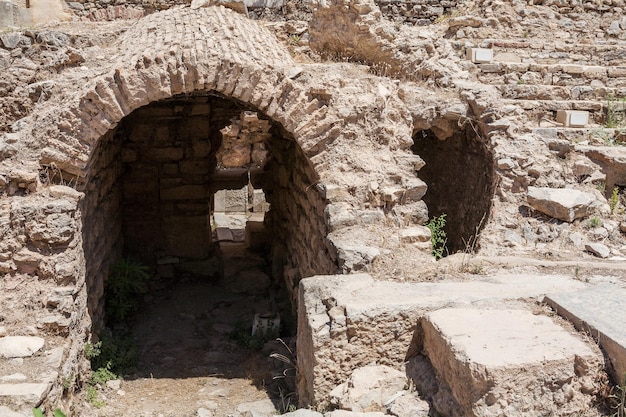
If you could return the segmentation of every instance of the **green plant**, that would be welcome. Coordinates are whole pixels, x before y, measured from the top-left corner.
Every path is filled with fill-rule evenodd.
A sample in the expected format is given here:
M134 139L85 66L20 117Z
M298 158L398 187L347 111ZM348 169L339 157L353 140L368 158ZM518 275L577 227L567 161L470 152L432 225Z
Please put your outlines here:
M108 366L99 368L97 370L93 371L89 381L89 385L104 385L108 381L113 380L118 378L118 376L110 370L110 363Z
M104 329L100 334L100 341L94 344L90 343L85 343L85 356L91 361L91 367L94 372L105 369L116 375L122 375L132 371L134 369L137 359L137 350L134 341L129 332L119 331L115 333L108 329Z
M431 235L432 253L436 260L443 258L445 247L446 242L447 242L445 229L446 219L446 214L444 213L439 216L431 218L426 225L431 231Z
M596 216L592 216L594 217L589 218L586 225L586 228L590 229L599 227L603 226L603 220Z
M32 412L33 412L34 417L44 417L44 415L43 411L39 408L33 408ZM66 415L59 409L55 409L53 412L54 417L66 417Z
M104 406L105 402L99 399L98 396L98 392L95 386L88 386L86 390L86 397L88 402L93 406L97 408L100 408Z
M614 186L611 197L609 199L610 213L613 215L619 203L619 188Z
M301 40L301 36L297 34L291 34L289 37L289 41L292 45L297 46L299 45Z
M620 126L625 123L624 107L626 103L626 98L617 98L610 93L607 97L607 106L605 124L606 128L616 128Z
M101 353L102 340L98 342L94 344L93 344L89 342L85 344L84 349L85 355L87 359L91 360L98 357Z
M69 390L74 380L74 376L73 375L71 376L64 376L62 379L62 385L64 390Z
M105 303L107 320L116 322L122 322L128 319L130 315L136 311L138 307L138 297L146 292L148 288L147 284L150 277L147 266L127 259L123 259L111 266L109 275L105 285Z
M596 185L597 190L603 193L604 193L606 186L605 182L601 182Z
M233 340L239 345L245 348L258 351L262 349L266 342L275 339L278 335L279 329L271 327L258 330L253 336L251 326L249 326L243 321L237 321L234 326L233 330L230 334L230 338Z

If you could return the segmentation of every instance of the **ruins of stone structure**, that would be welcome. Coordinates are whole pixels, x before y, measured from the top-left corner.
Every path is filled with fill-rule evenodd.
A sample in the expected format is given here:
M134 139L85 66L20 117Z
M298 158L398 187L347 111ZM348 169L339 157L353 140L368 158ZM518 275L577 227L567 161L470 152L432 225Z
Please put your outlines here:
M430 412L448 416L607 415L601 400L607 374L617 384L626 370L625 302L626 274L626 5L623 0L568 1L406 1L253 2L204 5L170 1L95 1L56 4L45 27L20 28L38 5L4 2L0 38L0 275L0 413L29 416L31 407L72 406L71 392L89 370L83 347L103 327L105 286L110 266L124 257L138 259L158 277L175 280L190 271L209 278L219 274L220 239L213 236L213 217L225 190L245 190L263 201L263 217L246 225L246 244L263 248L271 262L272 278L297 314L297 391L300 407L380 412L401 417ZM428 220L445 214L447 235L442 260L435 261ZM365 395L357 390L366 380L378 380ZM575 332L551 310L575 324ZM68 15L73 23L57 23Z

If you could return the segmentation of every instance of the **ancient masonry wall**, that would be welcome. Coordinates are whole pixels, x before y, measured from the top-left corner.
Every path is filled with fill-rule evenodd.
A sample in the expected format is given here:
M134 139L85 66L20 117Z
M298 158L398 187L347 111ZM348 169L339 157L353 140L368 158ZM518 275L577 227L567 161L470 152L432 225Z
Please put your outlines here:
M87 179L84 190L86 195L82 207L84 222L83 229L83 249L85 254L87 306L92 320L96 325L93 330L97 332L99 325L103 322L104 312L101 301L104 294L104 285L111 262L121 257L122 251L122 229L120 212L121 190L118 180L122 170L121 143L114 141L115 130L109 132L102 138L94 152L90 167L90 174Z
M283 280L295 306L295 291L300 279L317 274L332 274L338 270L336 249L326 241L327 231L325 210L327 203L323 195L316 185L318 178L306 157L294 141L284 140L274 140L270 148L273 158L270 168L270 179L267 183L266 198L270 205L267 223L269 228L276 233L273 260L274 268L285 265L282 271L275 271L275 275L284 273Z
M81 235L82 223L80 205L84 195L70 187L59 185L42 187L37 178L30 183L19 184L27 188L33 188L39 184L38 194L24 195L18 189L12 197L4 198L0 207L0 269L3 279L0 285L7 304L3 304L3 331L12 336L33 336L46 338L46 342L41 355L25 358L18 362L13 361L10 365L17 371L24 372L33 386L40 387L49 401L53 402L59 399L63 390L63 380L71 381L84 370L83 347L90 329L91 322L87 310L87 297L84 286L85 274ZM33 369L39 369L35 375L28 372ZM43 359L45 363L37 365Z

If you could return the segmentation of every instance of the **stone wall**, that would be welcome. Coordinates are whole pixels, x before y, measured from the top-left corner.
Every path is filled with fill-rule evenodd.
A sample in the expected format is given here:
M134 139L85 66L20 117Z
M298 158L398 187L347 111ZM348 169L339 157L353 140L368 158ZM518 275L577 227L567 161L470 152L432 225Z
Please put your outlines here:
M382 0L375 0L376 3L385 17L392 21L419 26L429 25L441 17L454 14L460 2L455 0L412 0L404 1Z
M42 354L9 364L13 372L25 373L28 382L45 388L46 396L40 399L54 403L60 399L63 389L62 380L72 383L84 368L85 363L82 357L82 349L87 337L91 322L87 313L84 260L82 247L80 202L84 195L69 187L59 185L45 186L39 185L38 189L27 195L17 195L4 199L0 205L0 224L2 240L0 240L0 273L2 277L0 287L4 297L2 316L3 333L9 336L36 336L45 338ZM32 369L45 358L45 368L40 365L36 374L32 374ZM14 399L8 399L10 405Z
M89 174L84 185L85 197L82 207L84 221L83 236L87 282L88 306L91 318L96 325L94 330L98 331L99 326L103 323L104 311L101 301L104 294L104 284L109 271L110 263L121 258L123 245L121 215L120 205L122 197L119 179L122 172L121 143L114 140L116 131L112 130L103 137L94 151L88 170Z
M269 164L269 179L266 183L265 191L267 200L270 204L270 210L266 215L267 226L275 232L273 248L274 253L273 266L276 274L283 275L287 292L295 306L295 291L300 279L313 275L334 273L338 270L336 249L325 239L328 233L325 211L327 202L316 184L318 178L309 161L294 141L286 140L276 140L271 142L270 150L273 157ZM282 271L278 270L284 265Z

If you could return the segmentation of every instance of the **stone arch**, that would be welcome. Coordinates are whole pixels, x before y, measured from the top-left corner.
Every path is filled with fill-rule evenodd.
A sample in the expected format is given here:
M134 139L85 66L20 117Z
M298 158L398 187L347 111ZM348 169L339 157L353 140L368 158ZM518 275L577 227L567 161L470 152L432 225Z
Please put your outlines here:
M120 203L120 195L111 194L119 175L115 166L105 167L97 161L107 160L110 149L102 145L113 137L121 122L136 111L150 104L174 97L190 97L199 93L214 94L240 103L249 109L263 114L290 140L297 145L309 177L316 176L315 164L310 158L324 147L324 142L337 121L326 104L297 85L286 74L295 65L287 52L266 29L221 6L195 10L185 8L168 10L142 19L119 40L120 56L97 77L76 93L71 93L62 98L60 105L38 115L33 122L29 133L35 142L43 142L39 155L39 165L52 166L67 178L74 178L87 195L82 205L83 242L86 261L86 280L89 308L96 323L102 319L102 306L98 304L103 294L103 283L111 260L119 258L122 250L116 235L120 233L119 225L110 215ZM331 247L324 242L325 214L325 197L313 183L319 183L315 178L307 187L307 196L301 197L315 206L314 229L319 232L315 243L330 259L320 260L324 255L311 256L300 270L291 271L288 286L294 286L300 277L336 272L337 259ZM288 256L295 256L293 245L287 241Z
M83 177L89 173L88 161L97 141L131 112L152 102L181 94L189 94L195 91L213 91L240 101L263 112L289 131L307 154L313 153L335 119L327 116L327 107L315 97L298 88L286 74L295 65L290 56L268 31L223 6L193 10L186 8L170 10L144 18L120 40L121 55L112 65L77 93L65 98L64 106L52 109L35 120L31 135L45 144L40 153L40 164L52 165L72 176ZM190 32L202 34L203 39L196 39ZM186 28L175 33L171 32L180 25ZM145 43L153 45L145 51ZM310 129L313 122L316 129Z

